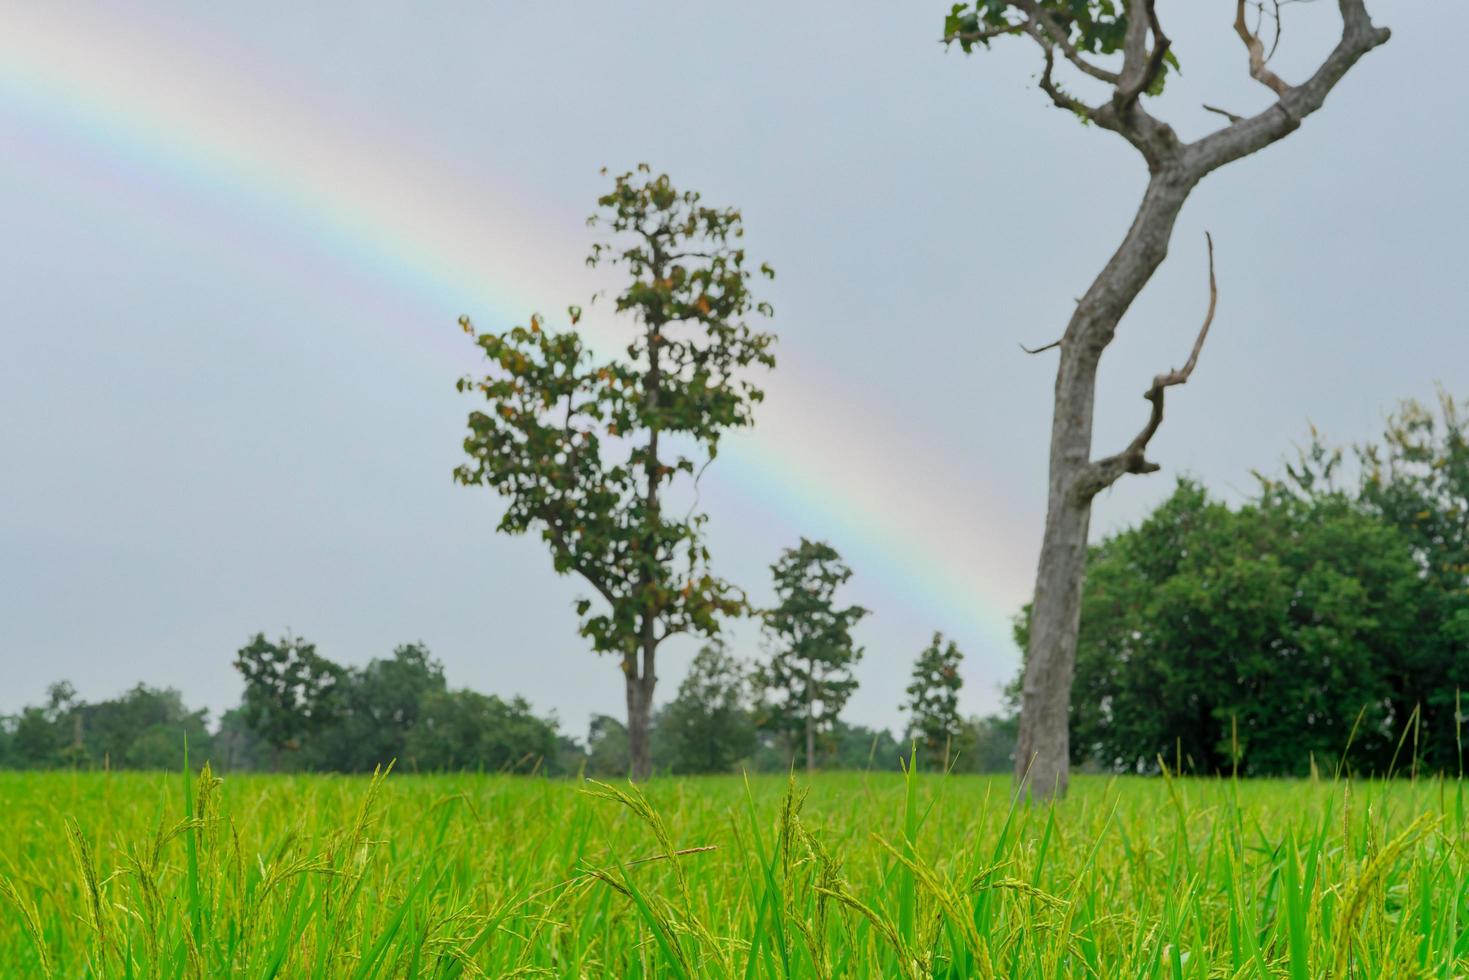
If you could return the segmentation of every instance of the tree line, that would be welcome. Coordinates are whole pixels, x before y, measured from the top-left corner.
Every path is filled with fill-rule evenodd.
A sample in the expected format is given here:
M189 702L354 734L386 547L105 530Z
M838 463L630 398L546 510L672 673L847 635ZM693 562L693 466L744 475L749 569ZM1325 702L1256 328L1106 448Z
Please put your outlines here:
M450 688L441 665L422 644L405 644L361 667L345 666L321 654L310 640L289 635L273 640L257 633L233 658L244 685L242 701L210 729L205 711L187 709L178 691L138 685L120 697L95 703L82 702L68 683L53 685L46 701L0 723L0 765L22 768L177 768L183 764L186 738L190 757L225 770L370 772L391 762L408 771L470 771L627 776L637 767L632 733L622 721L603 715L592 717L585 740L572 739L553 716L538 715L524 699ZM1010 767L1014 725L1002 717L964 718L959 714L961 652L938 633L916 659L904 706L909 723L901 741L888 732L846 722L840 714L857 685L852 669L862 656L850 629L867 611L838 602L837 591L853 574L830 544L802 540L773 566L779 604L765 615L766 656L755 665L736 658L716 638L698 651L674 697L649 715L648 757L653 771L679 774L841 768L896 770L905 762L964 772L1000 772Z
M1233 508L1187 478L1146 519L1090 548L1069 724L1072 764L1107 772L1159 772L1163 767L1204 774L1297 775L1337 769L1379 775L1462 771L1469 671L1469 417L1444 393L1433 407L1404 402L1376 442L1333 448L1318 434L1276 477L1258 474L1255 494ZM53 685L46 700L0 722L0 765L14 767L177 768L187 735L191 757L227 769L368 771L393 759L404 770L467 770L622 776L633 772L631 734L623 720L597 715L579 740L522 700L449 687L441 666L421 644L408 644L359 668L337 665L304 639L257 635L236 654L245 697L211 728L205 711L189 709L177 691L138 686L115 699L87 704L69 684ZM852 572L829 544L803 540L772 565L776 603L764 613L765 656L753 663L737 658L716 638L702 646L673 697L649 715L649 757L655 772L787 771L790 767L897 769L916 743L921 766L965 772L1005 772L1013 761L1021 669L1009 691L1008 713L964 719L958 707L963 655L938 633L916 657L903 705L908 723L900 738L841 718L863 652L853 631L868 612L839 598ZM1026 650L1029 608L1017 618L1017 645Z

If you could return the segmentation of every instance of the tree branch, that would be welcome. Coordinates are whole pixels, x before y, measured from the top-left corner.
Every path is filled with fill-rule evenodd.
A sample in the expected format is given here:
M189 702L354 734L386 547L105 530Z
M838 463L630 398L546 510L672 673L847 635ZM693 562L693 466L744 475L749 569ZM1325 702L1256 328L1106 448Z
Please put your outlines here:
M1202 105L1203 110L1223 116L1233 123L1241 122L1245 117L1232 112L1228 110L1210 105L1206 103Z
M1085 74L1110 85L1117 85L1119 74L1103 68L1085 59L1070 41L1063 25L1058 22L1054 14L1041 8L1034 0L1016 0L1014 5L1026 14L1030 24L1040 28L1051 43L1060 50L1068 61Z
M1124 66L1116 88L1114 102L1120 116L1125 117L1140 95L1152 86L1160 74L1171 42L1163 33L1156 14L1154 0L1132 0L1128 5L1129 18L1124 45ZM1146 18L1136 16L1139 5L1146 11ZM1150 30L1153 36L1153 45L1150 51L1147 41Z
M1090 106L1066 92L1053 78L1054 66L1054 46L1044 37L1034 22L1028 22L1025 26L1025 30L1042 48L1044 59L1044 68L1038 85L1052 100L1056 106L1072 112L1084 119L1113 130L1117 127L1103 124L1098 110Z
M1249 70L1251 77L1268 87L1278 95L1283 95L1291 87L1266 66L1267 58L1262 41L1248 26L1246 19L1246 0L1237 0L1237 5L1234 29L1245 45L1249 55Z
M1030 348L1023 344L1018 345L1025 353L1033 355L1041 353L1054 348L1058 348L1062 344L1062 339L1058 339L1050 343L1034 348Z
M1023 25L1017 24L1007 24L1002 26L989 27L973 31L954 32L946 35L939 42L947 46L953 43L970 44L984 44L995 38L1016 33L1023 29Z
M1278 100L1262 113L1240 120L1186 147L1184 162L1196 179L1228 163L1262 149L1298 128L1303 119L1319 109L1335 86L1361 57L1390 38L1390 30L1372 25L1364 0L1339 0L1343 32L1338 43L1308 80L1297 86L1284 85Z
M1167 388L1185 384L1194 370L1214 317L1217 304L1217 286L1214 268L1212 237L1206 232L1209 276L1209 301L1205 318L1188 358L1183 367L1156 376L1144 396L1151 404L1150 416L1146 425L1121 453L1089 463L1078 478L1075 491L1087 499L1109 486L1126 473L1150 473L1159 470L1159 465L1146 459L1146 450L1151 439L1160 427L1164 413L1164 396Z

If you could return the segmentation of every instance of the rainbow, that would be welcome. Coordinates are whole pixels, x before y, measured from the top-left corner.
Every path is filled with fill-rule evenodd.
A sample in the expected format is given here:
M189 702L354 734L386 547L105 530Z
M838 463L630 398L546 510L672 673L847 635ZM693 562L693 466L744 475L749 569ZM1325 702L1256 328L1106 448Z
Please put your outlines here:
M231 62L230 39L210 37L206 45L149 32L130 19L62 3L0 8L0 109L62 145L104 156L128 174L141 173L212 200L266 213L285 236L308 240L312 252L347 270L352 279L437 311L453 297L482 324L520 322L579 273L585 240L544 235L548 214L564 214L567 233L580 230L580 214L556 205L526 207L479 170L471 178L454 161L432 158L355 130L294 86L261 84L260 79L290 79L289 65L235 75L218 67ZM926 478L924 460L893 458L903 440L887 421L841 402L816 380L776 371L756 431L732 438L721 460L721 479L733 479L763 511L805 526L812 515L863 576L880 575L892 592L990 663L1014 661L1009 620L1030 587L1029 539L1000 528L981 504L995 494ZM434 317L416 319L406 327L461 361L468 349L450 317L437 332ZM593 341L612 339L608 323L588 317ZM239 60L259 62L259 52L245 52Z

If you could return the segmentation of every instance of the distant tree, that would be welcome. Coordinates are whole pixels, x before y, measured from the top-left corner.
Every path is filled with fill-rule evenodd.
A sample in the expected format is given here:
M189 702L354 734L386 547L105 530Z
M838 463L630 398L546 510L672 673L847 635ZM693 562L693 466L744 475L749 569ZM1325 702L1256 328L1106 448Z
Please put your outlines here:
M749 756L755 747L755 730L749 702L748 680L744 666L717 644L709 644L696 654L675 698L658 712L655 734L660 766L666 765L677 773L727 772L740 760Z
M139 684L117 698L74 706L72 713L80 722L86 756L90 765L120 768L176 770L183 766L186 739L191 764L197 766L210 759L212 748L205 710L189 710L178 690L169 688L154 688Z
M908 754L888 729L874 729L861 725L853 725L837 720L826 738L833 748L826 759L826 768L845 770L897 771L908 761Z
M1131 224L1118 247L1077 302L1059 339L1039 349L1058 349L1051 438L1048 507L1038 567L1015 769L1017 789L1026 784L1035 800L1066 791L1068 775L1068 709L1072 696L1092 500L1126 474L1148 474L1159 469L1146 455L1163 418L1166 389L1187 382L1194 368L1215 310L1211 244L1209 311L1183 367L1157 375L1145 395L1151 405L1148 420L1131 442L1114 454L1094 458L1092 440L1097 369L1123 318L1167 254L1175 221L1194 188L1212 172L1268 147L1297 130L1363 55L1388 40L1389 30L1372 25L1363 0L1339 0L1342 27L1339 41L1304 82L1290 84L1274 71L1257 23L1252 29L1246 7L1267 7L1236 0L1234 30L1247 51L1249 75L1270 90L1273 102L1261 112L1239 114L1214 108L1229 122L1198 140L1185 143L1169 124L1151 114L1152 102L1179 67L1153 0L966 0L949 5L942 38L968 53L1003 37L1026 37L1036 43L1043 61L1038 85L1058 108L1097 129L1116 133L1140 153L1148 181ZM1275 27L1284 3L1275 3Z
M423 770L471 770L491 772L544 772L548 764L558 759L560 748L555 722L536 716L523 698L505 699L468 690L433 691L424 694L417 723L408 731L404 754Z
M986 774L1008 773L1012 771L1018 719L1014 714L973 717L965 721L956 742L958 754L955 769L960 772Z
M257 635L238 652L234 664L246 681L242 709L245 723L272 748L272 763L278 767L281 750L299 749L303 738L320 730L333 721L338 709L338 686L346 673L343 668L317 653L314 645L302 639L287 636L272 644L262 633Z
M772 567L777 605L764 613L764 624L771 656L757 671L757 685L763 694L760 711L763 724L785 735L793 759L797 740L803 743L806 771L816 770L818 740L831 729L858 683L851 672L863 653L853 642L852 629L869 611L859 606L838 607L834 596L853 574L832 546L802 538L798 547L786 550Z
M340 771L370 772L397 759L401 767L422 766L422 762L406 757L408 736L418 722L426 697L447 690L442 666L421 643L398 646L390 658L373 659L364 668L344 670L334 691L335 706L331 723L319 730L306 748L306 756L312 768Z
M669 636L685 633L715 635L721 618L745 610L742 593L710 573L702 513L671 514L665 504L678 483L691 484L714 457L723 432L748 425L763 393L743 376L747 368L773 366L773 335L753 331L745 319L771 311L750 296L740 212L703 206L697 193L676 191L665 174L654 177L645 165L616 179L590 223L607 229L611 240L595 245L587 262L624 266L632 280L616 299L616 311L631 314L638 327L623 360L597 361L576 332L547 332L540 317L502 334L476 334L467 317L460 321L494 367L489 377L461 379L459 390L480 392L490 404L488 410L471 412L464 448L470 460L454 471L460 484L490 486L509 501L499 529L513 535L536 529L550 548L557 573L578 573L601 600L580 599L581 631L596 651L617 655L624 679L632 776L646 779L652 767L650 733L658 647ZM581 309L572 307L569 320L576 325Z
M15 720L15 727L10 739L10 755L13 765L22 769L49 768L61 764L65 742L62 728L45 708L38 706L26 706Z
M1357 478L1355 493L1358 508L1394 528L1410 550L1423 587L1415 602L1412 642L1396 646L1401 658L1392 664L1386 675L1389 715L1400 723L1417 712L1422 761L1432 769L1456 775L1469 761L1462 747L1460 709L1469 702L1460 689L1469 686L1469 417L1451 395L1440 390L1436 407L1406 400L1389 419L1381 439L1354 447ZM1273 484L1275 489L1292 491L1318 501L1341 494L1343 450L1329 447L1314 429L1311 442L1295 466L1287 467L1287 479Z
M591 717L588 730L586 768L588 773L595 776L627 778L631 767L627 726L615 718L606 715L596 714Z
M210 761L213 768L219 771L248 771L266 769L271 763L272 749L248 724L242 707L234 707L223 712L212 741L214 752Z
M1422 639L1423 584L1410 548L1398 531L1361 510L1339 492L1304 498L1275 488L1237 511L1213 501L1196 485L1182 480L1173 496L1136 528L1114 535L1093 549L1084 599L1075 693L1071 707L1073 762L1089 759L1115 771L1156 771L1158 759L1203 773L1302 774L1312 762L1335 762L1350 746L1349 765L1382 774L1389 766L1406 716L1393 704L1393 680Z
M941 761L947 769L949 757L962 730L962 723L958 710L958 694L963 682L958 670L963 657L953 640L945 644L943 635L936 631L930 645L921 652L914 665L912 682L907 688L908 699L904 706L909 716L906 741L920 743L928 760Z

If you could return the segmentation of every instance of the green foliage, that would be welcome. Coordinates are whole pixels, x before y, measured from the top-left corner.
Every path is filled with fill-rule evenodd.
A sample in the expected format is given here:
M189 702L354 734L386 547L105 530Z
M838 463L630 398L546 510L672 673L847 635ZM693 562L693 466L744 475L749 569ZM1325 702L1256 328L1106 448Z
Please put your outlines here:
M1093 54L1112 54L1122 50L1126 34L1127 11L1112 0L1038 0L1033 6L1057 27L1070 45L1080 51ZM1021 34L1027 17L1021 6L1009 0L978 0L975 3L954 3L944 20L944 37L960 44L965 53L971 53L975 45L988 46L989 34L998 31L1008 34Z
M694 658L675 698L658 713L655 722L654 754L657 764L675 773L707 773L728 772L740 761L750 756L755 747L755 726L750 707L749 686L744 665L727 653L721 645L711 644L703 647Z
M1089 55L1113 55L1124 50L1130 5L1114 0L1044 0L1023 4L1008 0L976 0L968 3L954 3L945 16L943 30L946 43L958 43L965 54L973 53L976 46L987 48L994 37L1022 35L1033 9L1039 24L1049 24L1053 36L1061 38L1075 51ZM1178 61L1171 51L1166 51L1157 76L1146 94L1161 95L1168 68L1179 69Z
M1394 682L1414 660L1420 640L1423 585L1410 548L1399 533L1336 492L1300 496L1269 487L1255 503L1233 510L1212 500L1198 485L1181 480L1173 496L1136 528L1114 536L1092 550L1084 596L1071 717L1074 761L1090 760L1120 771L1156 771L1158 759L1199 772L1305 773L1313 763L1331 765L1345 753L1348 766L1384 774L1390 768L1399 736L1413 709L1394 697Z
M186 709L178 690L149 688L141 683L117 698L93 703L82 701L68 682L51 685L45 706L28 706L4 728L4 751L0 751L0 767L35 769L63 767L92 768L182 769L186 737L195 763L207 758L212 749L206 711Z
M1440 391L1436 408L1406 400L1389 419L1381 441L1352 447L1357 468L1354 507L1392 528L1408 547L1420 582L1411 599L1411 637L1385 679L1391 716L1401 720L1418 713L1418 750L1425 765L1457 773L1467 760L1459 743L1464 720L1457 712L1462 688L1469 687L1469 419L1450 394ZM1328 447L1316 432L1295 467L1289 467L1287 483L1271 485L1275 493L1292 491L1316 500L1333 495L1341 470L1342 450Z
M586 749L586 772L595 776L624 778L628 776L631 764L627 726L617 719L606 715L596 714L590 719Z
M1018 731L1018 714L1013 713L1008 715L991 715L971 718L964 723L957 741L957 759L954 763L955 772L993 774L1012 774Z
M332 723L339 708L338 686L346 674L342 667L317 654L314 644L288 635L274 643L257 633L237 654L234 664L245 680L243 707L244 721L275 751L300 748L302 739Z
M480 393L490 405L471 414L464 449L470 460L454 471L460 484L490 486L508 502L499 530L515 535L537 528L551 550L556 571L582 575L605 603L593 616L591 599L578 602L583 632L596 650L629 656L651 636L717 632L719 617L743 611L743 595L708 571L702 514L668 515L663 496L681 480L691 483L715 454L724 431L749 425L762 392L744 376L749 367L773 367L773 335L754 331L747 318L770 315L770 307L752 298L739 211L706 207L695 192L680 192L644 165L617 178L590 223L610 234L593 248L588 263L621 266L631 280L614 303L638 324L623 360L598 360L575 331L549 332L539 316L504 333L477 334L467 319L461 321L492 367L489 376L461 379L459 390Z
M418 725L425 700L447 690L442 667L420 643L398 646L391 658L371 660L363 669L341 669L333 694L334 708L331 723L320 728L305 746L304 752L307 768L367 773L396 759L408 765L407 740L411 731ZM451 763L444 768L460 768Z
M853 574L834 547L802 538L798 547L785 550L772 568L777 605L763 614L765 632L771 647L769 659L758 668L756 683L761 693L760 719L763 726L787 736L794 751L798 735L805 734L807 745L831 730L845 704L858 685L851 669L860 661L863 651L853 643L852 629L869 611L859 606L838 607L835 595ZM815 764L815 758L806 758L808 766Z
M963 684L959 669L963 655L952 640L945 644L942 633L935 632L930 645L921 652L914 665L912 681L906 690L908 697L904 707L910 716L906 739L920 745L925 759L941 765L955 747L962 730L958 709L958 694Z
M435 771L474 770L497 772L533 772L554 769L560 756L555 724L536 716L523 698L516 697L509 700L468 690L447 691L442 689L425 692L415 724L406 731L404 751L408 768Z

